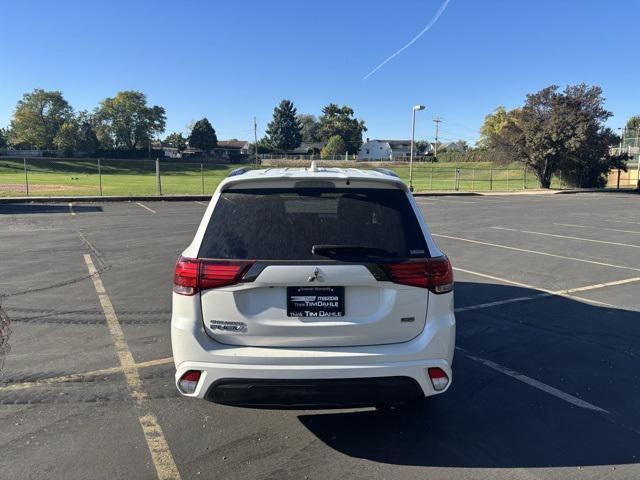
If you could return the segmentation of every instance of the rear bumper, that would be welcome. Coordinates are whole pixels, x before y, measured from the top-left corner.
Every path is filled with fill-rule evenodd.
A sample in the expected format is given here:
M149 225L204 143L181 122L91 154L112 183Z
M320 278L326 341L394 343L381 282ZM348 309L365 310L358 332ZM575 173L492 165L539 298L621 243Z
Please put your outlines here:
M199 301L193 298L174 295L174 306L171 328L172 347L176 369L176 386L181 376L188 370L202 371L196 390L186 396L239 405L267 406L268 401L255 399L265 393L272 397L273 406L315 406L324 391L325 401L317 405L330 405L364 404L360 391L370 392L370 405L381 401L377 396L387 399L394 393L388 386L400 378L404 385L408 385L407 380L420 388L418 392L425 397L441 393L448 389L452 380L451 368L455 345L455 318L453 312L452 293L449 300L431 304L428 317L423 331L411 341L394 344L345 347L257 347L226 345L216 342L206 334L202 322ZM434 389L427 373L430 367L440 367L450 379L447 387L439 392ZM342 397L334 402L329 394L339 389L331 385L337 385L351 396L354 402L348 402ZM396 383L398 400L415 395L416 389L400 387ZM241 401L244 393L248 401Z
M385 364L359 365L269 365L219 364L187 361L178 366L175 377L176 385L181 376L188 370L197 370L203 373L193 394L181 394L224 404L263 407L361 406L405 400L442 393L449 388L452 378L450 363L440 359ZM427 371L431 367L439 367L449 376L449 383L443 391L434 390Z

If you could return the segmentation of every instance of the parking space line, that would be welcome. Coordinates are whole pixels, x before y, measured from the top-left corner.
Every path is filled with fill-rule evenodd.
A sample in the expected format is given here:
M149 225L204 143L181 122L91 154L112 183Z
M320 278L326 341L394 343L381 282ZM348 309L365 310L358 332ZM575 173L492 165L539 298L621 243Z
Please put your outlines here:
M460 350L467 358L480 363L498 372L508 376L562 400L580 408L595 411L601 413L609 414L610 412L597 406L583 400L544 383L494 362L471 354L463 348L456 347L456 350Z
M84 254L84 258L105 316L110 333L126 380L130 395L138 412L138 418L158 476L159 480L180 479L180 475L165 437L156 417L149 409L149 398L143 387L133 356L128 346L113 306L93 262L90 254Z
M139 202L136 202L136 204L154 214L158 213L156 211Z
M640 271L640 268L613 264L583 259L545 252L543 252L515 247L487 242L449 235L439 234L433 233L431 236L451 239L499 248L528 253L546 256L568 260L620 269L636 271Z
M469 306L456 308L454 312L460 312L488 308L501 305L531 300L553 296L557 296L569 298L611 308L619 308L618 306L607 303L578 296L573 293L586 291L636 282L640 282L640 277L636 277L568 289L560 290L551 290L522 283L494 276L460 268L454 266L454 270L473 275L479 276L529 289L533 289L543 292L538 294L519 297L478 304Z
M122 365L80 373L48 378L42 380L13 383L8 385L0 386L0 392L7 392L66 383L80 382L86 379L99 376L124 372ZM136 363L135 366L138 369L146 368L173 363L173 357L168 357L144 362Z
M602 230L624 233L640 234L640 231L634 230L627 230L610 228L598 226L579 225L575 224L553 223L553 225L563 226L575 228L588 228Z
M640 245L636 245L617 242L613 242L593 239L555 234L543 232L532 231L515 229L511 228L494 226L489 228L500 230L537 235L553 237L574 240L596 243L613 245L617 246L621 246L633 248L640 248Z
M629 224L640 225L640 222L631 221L617 220L606 219L602 219L599 221L618 223L622 223Z
M76 212L73 209L73 204L71 203L68 204L70 212L70 213L72 216L76 216Z
M208 204L200 201L195 201L195 203L205 206L208 206Z

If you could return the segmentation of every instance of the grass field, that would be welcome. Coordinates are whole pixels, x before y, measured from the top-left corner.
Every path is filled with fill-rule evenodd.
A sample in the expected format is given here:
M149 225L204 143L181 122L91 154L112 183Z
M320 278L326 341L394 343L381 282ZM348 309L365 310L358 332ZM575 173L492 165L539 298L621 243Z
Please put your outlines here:
M507 168L486 162L478 163L461 163L413 164L413 183L416 191L437 190L482 191L501 191L539 188L539 183L533 174L525 172L520 166L514 165ZM29 196L96 195L100 195L100 179L97 160L52 160L30 159L27 166ZM220 165L162 161L161 166L161 186L163 194L210 194L228 173L240 165ZM153 195L157 193L155 162L136 160L101 160L101 186L103 195ZM23 196L27 194L23 161L19 160L0 159L0 196ZM409 178L409 166L405 164L394 164L391 168L396 171L406 183ZM560 187L557 180L553 186ZM456 168L459 173L456 181Z

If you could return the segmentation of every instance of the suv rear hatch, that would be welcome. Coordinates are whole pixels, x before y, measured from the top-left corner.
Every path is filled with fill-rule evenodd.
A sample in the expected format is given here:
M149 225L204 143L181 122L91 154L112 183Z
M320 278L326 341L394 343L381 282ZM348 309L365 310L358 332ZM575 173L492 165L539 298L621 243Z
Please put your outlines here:
M285 347L315 347L369 345L405 342L417 336L424 329L427 313L429 275L442 274L442 266L430 258L424 236L406 193L392 185L388 188L329 187L309 188L250 188L242 184L221 193L213 211L201 243L196 265L205 331L216 341L231 345Z

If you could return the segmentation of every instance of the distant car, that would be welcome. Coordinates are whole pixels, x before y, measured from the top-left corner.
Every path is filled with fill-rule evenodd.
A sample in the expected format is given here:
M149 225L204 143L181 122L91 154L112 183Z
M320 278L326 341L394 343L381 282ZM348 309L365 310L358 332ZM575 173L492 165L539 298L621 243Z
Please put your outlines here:
M177 387L183 395L225 404L254 407L334 407L386 405L443 393L451 384L455 334L452 267L447 257L435 246L419 208L403 182L391 171L332 168L320 168L234 170L217 188L193 240L179 258L175 270L171 332Z

